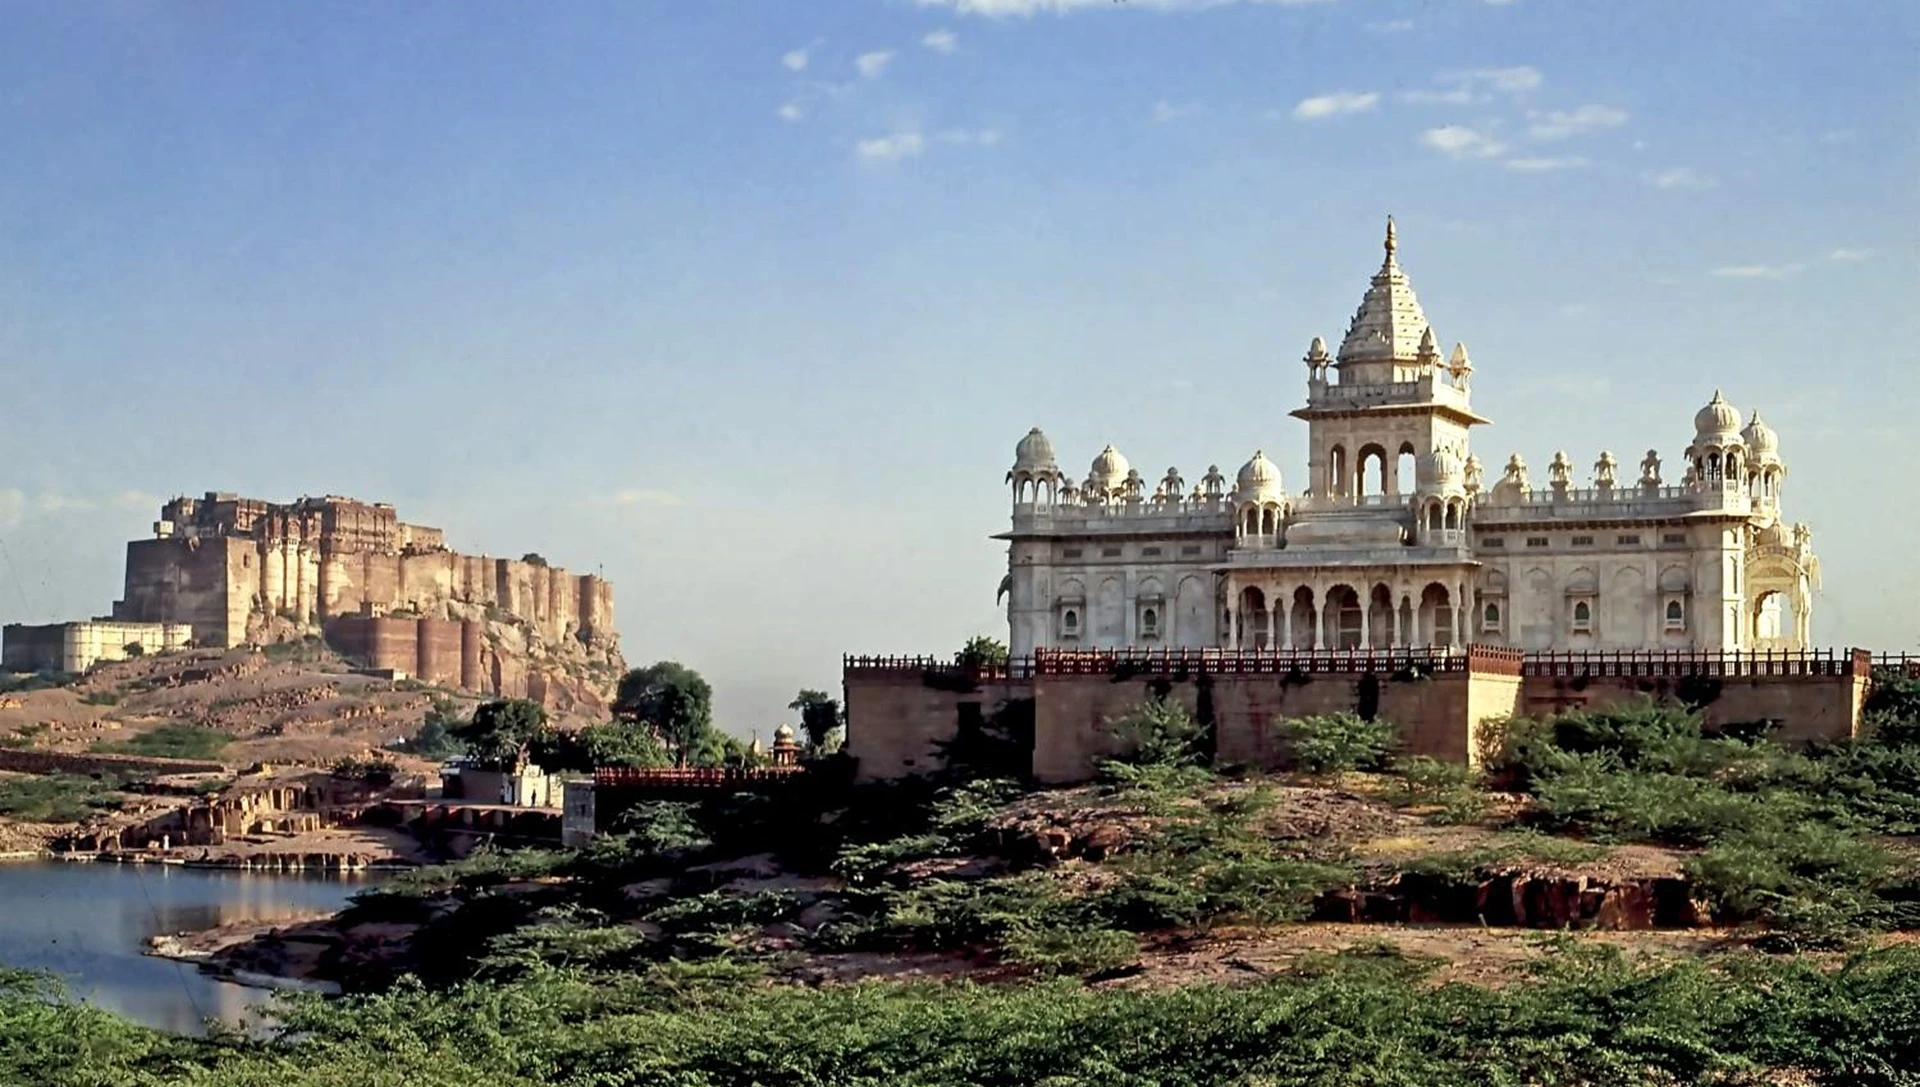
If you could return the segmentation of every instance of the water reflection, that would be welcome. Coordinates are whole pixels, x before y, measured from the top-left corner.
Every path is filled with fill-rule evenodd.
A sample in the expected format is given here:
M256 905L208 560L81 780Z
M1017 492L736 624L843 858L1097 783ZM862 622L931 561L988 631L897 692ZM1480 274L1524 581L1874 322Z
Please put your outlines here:
M62 976L76 996L154 1026L180 1032L199 1032L207 1016L239 1022L268 996L262 991L210 978L193 965L142 955L148 937L247 921L278 921L342 907L352 893L370 884L367 876L309 876L98 863L25 862L0 864L0 964L52 970Z

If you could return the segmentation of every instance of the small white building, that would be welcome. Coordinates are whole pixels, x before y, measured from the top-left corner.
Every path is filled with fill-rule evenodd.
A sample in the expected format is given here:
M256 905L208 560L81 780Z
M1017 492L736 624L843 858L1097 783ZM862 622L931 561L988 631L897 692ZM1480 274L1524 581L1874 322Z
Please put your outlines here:
M1677 481L1652 449L1640 459L1636 475L1603 450L1582 483L1565 451L1552 454L1545 487L1535 487L1525 460L1514 453L1491 486L1468 436L1487 421L1470 407L1473 364L1463 343L1444 355L1397 259L1396 229L1389 219L1383 260L1335 353L1316 335L1305 356L1308 398L1290 415L1307 422L1309 481L1300 492L1286 490L1278 467L1257 449L1231 483L1212 465L1191 490L1176 468L1151 485L1112 444L1095 457L1083 484L1061 471L1050 440L1036 427L1018 443L1008 480L1013 499L1006 580L1010 650L1018 657L1039 648L1379 648L1487 643L1531 650L1757 650L1807 647L1819 569L1806 524L1787 524L1780 505L1785 468L1776 434L1754 413L1747 424L1717 390L1695 417Z
M34 626L13 623L0 630L0 666L16 672L57 671L78 674L99 662L121 660L188 647L194 638L191 624L90 620Z

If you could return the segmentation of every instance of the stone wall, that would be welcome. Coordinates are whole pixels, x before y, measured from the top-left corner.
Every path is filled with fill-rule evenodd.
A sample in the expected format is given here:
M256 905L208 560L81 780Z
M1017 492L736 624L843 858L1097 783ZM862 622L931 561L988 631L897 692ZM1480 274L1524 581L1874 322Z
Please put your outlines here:
M219 773L226 769L222 762L125 755L57 752L38 750L0 748L0 771L39 774L80 774L89 775L106 773L157 774Z
M1396 724L1403 752L1471 766L1481 762L1489 722L1650 697L1696 705L1711 728L1765 720L1776 723L1775 739L1790 744L1855 736L1870 672L1866 655L1806 654L1788 660L1750 654L1571 654L1531 656L1505 648L1472 646L1463 652L1122 654L1041 655L1000 668L966 669L948 662L906 658L848 660L844 675L848 753L856 758L861 780L886 780L926 773L941 766L941 748L968 721L985 721L1015 698L1033 700L1032 772L1039 781L1062 784L1089 780L1099 759L1115 753L1117 740L1105 724L1152 697L1166 697L1213 726L1217 756L1223 763L1270 767L1285 761L1284 745L1274 726L1279 720L1347 711Z
M128 646L138 646L140 654L157 653L186 647L192 639L192 626L182 623L136 623L98 620L34 626L9 624L0 635L0 667L19 672L57 671L78 674L100 661L124 660L130 656Z

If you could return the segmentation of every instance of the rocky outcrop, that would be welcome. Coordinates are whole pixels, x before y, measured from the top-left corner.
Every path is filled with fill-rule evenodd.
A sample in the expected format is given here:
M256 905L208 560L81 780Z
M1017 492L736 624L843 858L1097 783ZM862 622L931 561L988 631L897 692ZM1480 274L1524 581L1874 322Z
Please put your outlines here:
M1553 929L1578 928L1625 930L1698 927L1710 923L1709 907L1695 897L1687 880L1675 877L1608 880L1577 874L1515 870L1457 881L1406 873L1379 887L1341 889L1323 894L1314 905L1315 921L1395 923L1461 923Z

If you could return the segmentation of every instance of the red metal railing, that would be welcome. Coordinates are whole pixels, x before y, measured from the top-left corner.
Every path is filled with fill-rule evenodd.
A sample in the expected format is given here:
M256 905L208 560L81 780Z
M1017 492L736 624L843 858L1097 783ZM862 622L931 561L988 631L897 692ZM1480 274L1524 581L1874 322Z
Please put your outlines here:
M595 770L595 786L721 788L783 781L806 771L801 766L778 766L748 769L724 768L649 769L626 767L605 767Z
M1920 677L1920 657L1871 653L1865 650L1675 651L1528 651L1507 647L1476 644L1463 648L1427 648L1319 650L1135 649L1099 650L1037 650L1033 655L990 664L922 656L846 656L842 661L845 674L935 674L979 680L1029 679L1037 676L1199 672L1214 674L1358 674L1416 670L1432 673L1474 672L1534 676L1706 676L1717 677L1866 675L1872 667L1894 668Z

